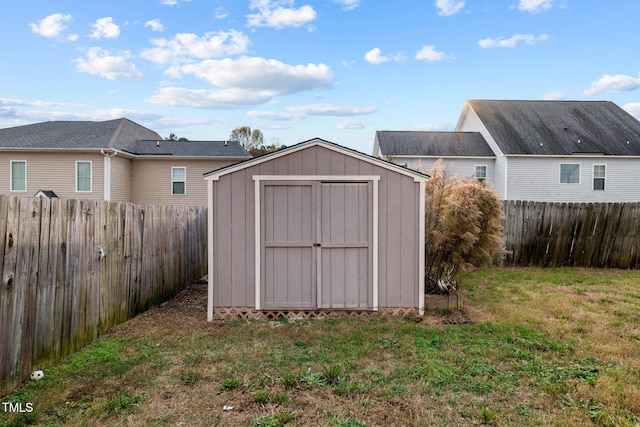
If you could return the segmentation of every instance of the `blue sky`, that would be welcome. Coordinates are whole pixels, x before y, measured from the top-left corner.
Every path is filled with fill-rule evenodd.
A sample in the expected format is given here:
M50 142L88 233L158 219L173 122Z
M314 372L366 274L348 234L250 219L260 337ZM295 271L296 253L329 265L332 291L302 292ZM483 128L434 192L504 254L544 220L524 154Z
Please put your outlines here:
M267 142L291 145L317 136L370 154L376 130L453 130L466 99L534 99L611 100L640 119L640 0L325 0L111 0L24 0L2 2L0 12L4 19L0 31L3 66L0 70L0 128L51 120L107 120L124 116L166 136L172 132L192 140L218 140L227 139L232 129L245 125L262 130Z

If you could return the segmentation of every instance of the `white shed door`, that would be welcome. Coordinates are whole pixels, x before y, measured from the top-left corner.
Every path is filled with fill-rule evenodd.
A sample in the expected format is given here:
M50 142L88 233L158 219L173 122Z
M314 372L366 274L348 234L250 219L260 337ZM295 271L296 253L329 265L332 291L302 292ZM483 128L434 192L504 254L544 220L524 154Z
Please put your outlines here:
M265 309L365 309L373 307L372 274L372 184L367 182L266 181L261 184L261 267L260 306Z

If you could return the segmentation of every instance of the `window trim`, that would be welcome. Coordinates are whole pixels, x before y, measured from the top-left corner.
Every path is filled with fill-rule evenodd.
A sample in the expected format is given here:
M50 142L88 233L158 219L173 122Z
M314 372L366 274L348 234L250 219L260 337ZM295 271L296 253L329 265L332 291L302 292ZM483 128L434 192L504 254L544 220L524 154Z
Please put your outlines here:
M593 184L592 191L606 191L607 187L606 188L607 169L607 165L602 163L594 163L592 172L593 172L592 178L593 180ZM602 177L596 177L595 174L595 170L596 166L603 166L604 168L604 176ZM603 181L603 187L601 190L595 188L595 180L598 179L602 179Z
M27 161L25 160L10 160L9 178L10 184L9 188L10 192L19 193L17 192L22 193L27 192L28 184L27 179L28 175L27 168ZM24 189L22 190L14 190L13 187L13 167L14 163L24 163Z
M475 164L474 167L474 175L477 180L482 183L483 182L487 180L488 176L488 165L486 164ZM485 177L479 178L477 174L479 166L480 167L484 168L484 176Z
M92 187L93 183L93 166L91 160L75 160L75 192L80 193L92 193L93 191ZM89 172L89 190L80 190L78 184L79 173L78 166L81 163L88 163L90 168Z
M170 194L173 196L186 196L187 194L187 170L186 166L172 166L171 169L171 183ZM184 170L184 181L174 180L174 170L177 170L175 169L180 169ZM177 183L180 182L184 183L184 192L182 193L174 193L174 183Z
M581 163L560 163L559 172L559 183L562 185L570 185L581 184L581 178L582 170ZM562 182L562 166L565 165L577 165L578 167L578 181L576 182Z

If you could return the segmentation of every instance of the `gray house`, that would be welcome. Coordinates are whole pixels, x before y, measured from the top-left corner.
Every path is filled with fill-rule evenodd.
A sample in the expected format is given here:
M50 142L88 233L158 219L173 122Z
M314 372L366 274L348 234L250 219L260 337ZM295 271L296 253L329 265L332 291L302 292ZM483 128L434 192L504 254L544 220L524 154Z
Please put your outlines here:
M411 167L418 162L427 173L437 158L442 158L446 167L461 176L475 175L491 182L501 198L507 200L551 201L564 202L640 202L640 126L640 122L614 103L605 101L533 101L469 100L465 104L454 132L377 132L373 155L390 158L399 163L406 163ZM405 145L417 146L411 152ZM463 136L470 133L477 136ZM486 150L488 146L493 156Z
M208 183L209 279L208 319L290 316L322 316L345 310L361 313L376 312L399 314L422 314L424 307L424 183L428 176L320 139L315 139L205 174Z

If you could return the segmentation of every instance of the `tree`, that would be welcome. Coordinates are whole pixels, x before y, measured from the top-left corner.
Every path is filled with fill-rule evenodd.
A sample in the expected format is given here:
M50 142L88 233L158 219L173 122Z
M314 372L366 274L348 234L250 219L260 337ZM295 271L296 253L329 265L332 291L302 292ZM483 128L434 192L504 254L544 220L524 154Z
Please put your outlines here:
M276 138L272 139L272 143L268 145L265 145L264 140L264 136L260 130L256 129L252 131L248 125L233 129L229 138L230 141L234 141L239 143L248 151L251 156L255 157L287 147L284 145L279 145Z
M165 137L165 140L170 141L188 141L188 139L183 137L178 138L176 134L172 133L170 133L169 137Z
M233 129L229 138L231 141L235 141L241 144L251 155L255 156L254 152L258 150L264 143L264 137L261 131L257 129L253 130L248 126L244 126Z
M438 282L450 279L452 272L493 264L504 252L504 244L502 236L502 222L503 216L502 203L489 183L485 181L481 183L473 176L464 179L450 175L442 169L440 159L429 172L430 178L426 184L425 217L426 236L425 247L425 272L427 284L427 292L438 290Z

